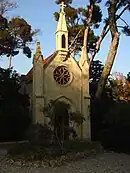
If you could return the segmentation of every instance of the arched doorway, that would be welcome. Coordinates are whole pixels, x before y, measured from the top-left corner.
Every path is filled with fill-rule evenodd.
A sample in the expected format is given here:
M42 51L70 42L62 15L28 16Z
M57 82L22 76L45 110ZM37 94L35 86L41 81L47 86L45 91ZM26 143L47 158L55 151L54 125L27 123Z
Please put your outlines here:
M55 114L54 118L55 116L54 121L54 127L55 137L61 140L68 140L69 138L69 113L70 105L63 101L61 101L57 100L54 105L54 116Z

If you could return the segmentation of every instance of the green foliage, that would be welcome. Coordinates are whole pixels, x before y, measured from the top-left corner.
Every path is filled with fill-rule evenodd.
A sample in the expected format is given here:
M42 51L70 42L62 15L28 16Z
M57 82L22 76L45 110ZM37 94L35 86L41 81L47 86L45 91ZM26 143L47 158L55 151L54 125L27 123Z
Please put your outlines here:
M61 4L63 2L66 4L71 4L72 2L72 0L56 0L56 4Z
M60 166L64 164L69 163L73 161L84 159L103 151L101 147L100 143L94 142L96 143L89 143L86 141L81 141L77 140L75 141L70 141L65 143L65 151L67 151L63 154L60 152L59 147L60 146L52 144L54 145L43 146L45 145L39 146L33 145L29 143L23 144L19 144L15 145L8 149L8 155L11 161L13 160L13 165L15 166L18 162L19 166L27 165L26 166L36 165L39 167L47 166L48 167L55 167Z
M104 124L104 120L105 120L104 116L109 110L109 109L113 107L113 103L114 103L112 95L111 85L110 84L105 87L102 97L100 100L96 100L95 98L95 94L97 89L98 82L100 79L102 72L103 68L104 68L103 64L99 60L95 60L94 62L93 60L90 70L90 86L91 104L91 112L90 110L91 116L91 120L92 140L99 140L98 136L101 130L105 128L106 128L106 124Z
M100 99L100 98L102 95L104 89L107 82L108 77L111 71L115 58L119 44L120 38L120 29L128 36L130 36L130 26L124 18L125 15L123 15L127 10L130 11L130 2L126 0L107 0L106 5L108 13L108 15L106 19L105 18L105 23L103 29L101 33L101 37L100 38L98 43L97 41L97 47L99 44L99 49L100 47L101 41L102 41L109 31L110 31L111 35L110 51L109 51L102 75L98 85L97 91L95 97L96 95L96 99ZM116 45L115 47L113 46ZM96 55L95 53L94 56ZM92 58L93 60L93 57Z
M62 119L66 120L65 119L66 114L68 113L69 115L69 120L74 122L75 124L80 125L82 124L85 119L84 118L82 114L81 116L81 113L77 111L76 112L72 112L70 111L71 107L70 105L65 103L66 102L60 101L54 102L56 101L51 100L47 106L46 107L45 106L43 110L46 114L47 112L47 116L50 120L50 124L53 125L54 125L55 121L55 116L59 116L56 114L60 114L58 115L63 114L61 115L65 117ZM62 112L66 110L69 112L64 112Z
M100 7L100 6L95 4L94 7L92 17L92 25L96 28L98 28L100 23L102 20L102 13ZM82 19L83 21L85 25L89 16L88 6L85 10L85 8L78 8L78 11L81 16L82 16Z
M78 126L82 125L85 120L85 118L81 115L82 114L78 111L74 112L71 112L69 118L70 118L70 122L71 121Z
M90 81L90 93L92 100L94 98L97 88L98 82L102 73L104 67L101 61L97 60L96 60L92 62L90 69L90 73L89 77Z
M127 75L127 79L129 83L130 81L130 71Z
M106 123L110 125L111 126L115 127L116 126L126 125L130 125L130 118L129 114L130 110L130 103L116 103L114 107L111 109L109 111L105 116Z
M0 68L0 140L3 141L19 140L23 138L25 134L25 132L29 125L31 121L31 119L29 113L29 98L27 95L23 95L19 93L20 84L20 80L19 75L15 72L17 71L12 71L12 69L4 69Z
M99 81L101 73L103 66L100 61L94 61L91 67L90 77L90 81L91 101L91 120L92 140L96 140L100 141L105 149L114 150L114 151L123 152L130 152L129 146L130 144L129 136L130 130L130 118L129 114L130 110L130 103L128 102L123 101L119 99L115 99L115 96L119 98L121 96L125 97L129 90L124 84L122 85L123 80L122 76L117 76L120 78L113 77L109 76L107 83L102 96L100 100L95 100L93 96L96 90L97 82ZM128 74L125 83L128 87L129 85L129 72Z
M121 9L123 11L124 10L123 14L126 10L130 12L130 2L127 0L117 0L119 1L115 1L115 7L113 8L117 9L115 11L115 17L119 18L120 20L123 24L120 26L118 27L117 25L117 28L122 28L122 32L127 36L130 36L130 26L125 20L125 19L119 16ZM106 5L107 8L109 8L111 4L112 4L110 0L107 0ZM109 21L109 19L106 20Z
M118 6L117 10L123 7L128 6L128 11L130 7L130 3L129 0L118 0L117 2L116 0L117 8ZM106 5L108 8L111 2L110 1L110 0L108 0L106 1Z
M43 125L36 123L38 124L32 124L27 131L26 135L29 140L32 145L43 145L44 147L49 144L50 144L52 139L52 135L53 133L51 129L46 125L43 126Z
M60 147L62 152L64 152L64 142L70 138L70 137L75 139L77 136L77 135L75 128L76 124L77 126L82 125L83 121L85 120L83 116L80 112L72 112L71 109L70 105L65 103L66 102L60 101L50 101L50 103L45 107L43 109L44 114L49 118L50 122L49 121L50 126L53 130L53 139L54 141L59 143Z
M96 60L92 62L90 70L90 81L93 82L98 82L99 80L104 66L101 61L97 60Z
M1 15L0 16L0 55L14 56L18 54L20 49L22 49L24 54L28 57L30 58L31 56L31 49L29 48L29 44L33 41L33 37L37 34L38 30L34 30L33 32L31 25L28 24L25 19L19 17L15 17L9 20Z
M130 108L130 104L128 103L116 103L113 108L110 109L105 116L105 123L107 124L107 128L102 130L100 134L100 140L105 148L115 150L113 151L124 152L130 152L129 145L130 147L130 141L129 137L130 129L130 114L129 116Z

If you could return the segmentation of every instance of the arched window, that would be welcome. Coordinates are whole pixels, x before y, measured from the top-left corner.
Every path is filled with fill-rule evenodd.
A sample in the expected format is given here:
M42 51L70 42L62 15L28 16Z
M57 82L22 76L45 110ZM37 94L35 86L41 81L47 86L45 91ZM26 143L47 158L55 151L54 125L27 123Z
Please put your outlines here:
M62 36L62 48L65 48L66 46L66 41L64 33Z

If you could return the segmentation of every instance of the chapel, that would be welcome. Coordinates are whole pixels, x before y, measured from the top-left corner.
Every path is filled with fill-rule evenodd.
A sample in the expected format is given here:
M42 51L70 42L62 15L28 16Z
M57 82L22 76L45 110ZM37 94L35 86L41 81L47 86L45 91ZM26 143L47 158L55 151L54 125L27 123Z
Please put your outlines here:
M56 37L56 48L55 52L51 55L44 59L42 53L40 46L40 42L37 42L36 51L33 57L33 66L31 70L27 74L22 86L23 92L25 92L29 95L33 122L34 124L39 123L44 125L48 123L47 119L43 112L43 107L47 106L48 103L52 100L56 102L58 101L62 101L70 105L71 111L75 112L78 111L84 116L85 120L83 124L79 127L75 127L79 139L84 139L91 140L91 133L90 110L90 106L89 83L89 68L87 60L83 55L83 48L78 63L69 52L68 39L68 31L66 22L65 11L65 7L64 3L61 3L61 7L60 12L59 19L55 35ZM62 116L62 109L61 114Z

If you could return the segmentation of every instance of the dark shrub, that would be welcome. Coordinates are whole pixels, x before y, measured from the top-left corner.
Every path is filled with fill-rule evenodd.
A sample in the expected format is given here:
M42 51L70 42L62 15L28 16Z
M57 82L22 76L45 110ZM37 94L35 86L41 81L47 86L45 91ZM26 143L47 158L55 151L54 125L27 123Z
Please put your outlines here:
M20 76L14 71L11 70L13 69L4 69L0 68L0 141L10 141L21 140L26 136L24 136L27 129L31 122L31 119L29 109L29 105L30 105L28 96L19 92L20 86Z
M130 152L130 104L128 103L117 103L114 108L115 109L111 109L105 117L105 123L106 123L108 128L104 130L100 133L100 140L103 146L107 149L113 149L114 151L123 152Z
M5 114L0 115L0 141L5 141L3 142L10 141L16 141L25 139L25 135L26 131L29 126L31 122L31 119L27 112L23 113L19 108L18 110L13 113L14 112L12 112Z
M33 125L33 124L31 125L27 132L27 139L29 139L29 140L32 144L39 145L45 145L49 144L52 140L52 130L46 125L43 126L43 125L36 123L38 124Z

